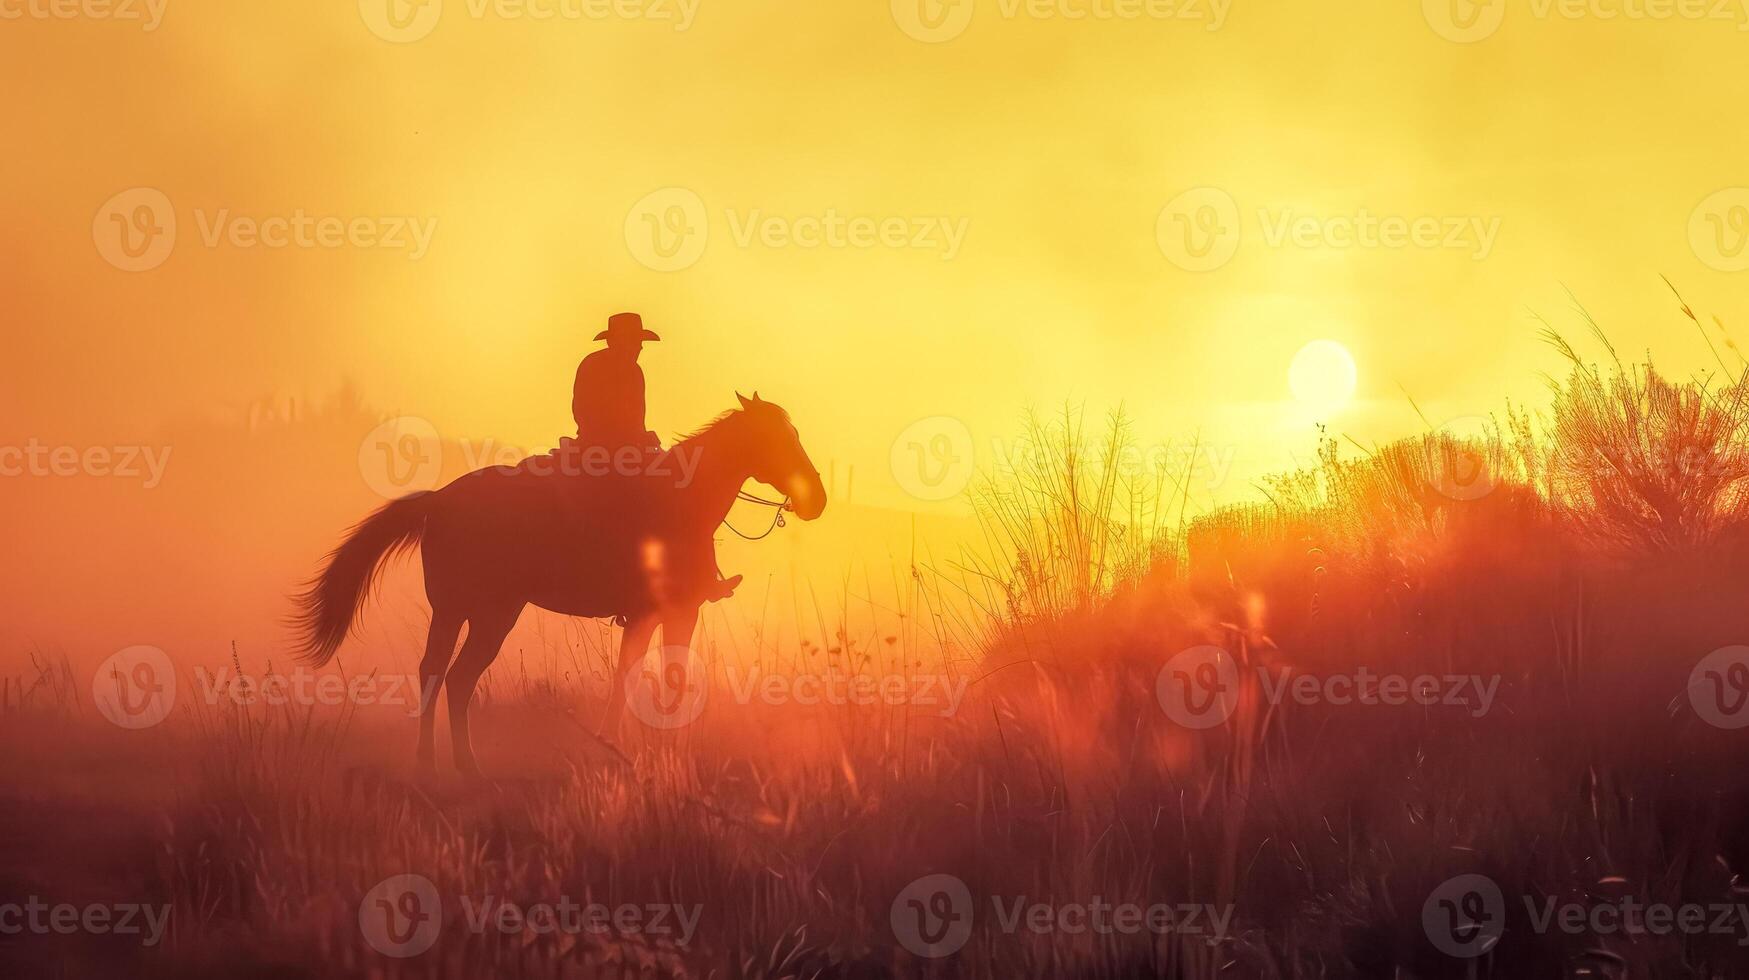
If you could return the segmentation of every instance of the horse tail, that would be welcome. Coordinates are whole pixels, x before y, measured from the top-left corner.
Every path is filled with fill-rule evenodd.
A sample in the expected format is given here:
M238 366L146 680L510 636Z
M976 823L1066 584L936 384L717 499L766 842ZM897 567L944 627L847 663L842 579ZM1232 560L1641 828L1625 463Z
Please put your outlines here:
M352 528L339 546L326 557L321 570L293 600L297 608L291 622L302 635L298 656L308 665L319 668L331 660L349 633L360 608L388 560L419 545L426 529L428 493L416 493L388 503Z

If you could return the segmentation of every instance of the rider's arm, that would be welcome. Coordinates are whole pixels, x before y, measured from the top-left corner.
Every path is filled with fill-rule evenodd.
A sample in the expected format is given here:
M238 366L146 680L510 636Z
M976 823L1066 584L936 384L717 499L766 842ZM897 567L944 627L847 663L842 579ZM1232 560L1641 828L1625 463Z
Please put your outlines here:
M573 389L572 413L580 435L583 428L586 409L584 402L585 394L588 389L585 364L580 364L576 373Z
M629 397L627 401L628 411L635 411L635 418L631 419L634 424L629 431L636 433L643 433L647 431L646 420L646 387L645 378L640 366L634 363L627 383L633 397Z

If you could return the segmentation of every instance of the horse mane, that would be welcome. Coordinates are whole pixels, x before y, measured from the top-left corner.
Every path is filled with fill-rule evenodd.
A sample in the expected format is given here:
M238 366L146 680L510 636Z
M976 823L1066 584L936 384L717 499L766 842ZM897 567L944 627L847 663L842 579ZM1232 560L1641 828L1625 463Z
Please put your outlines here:
M680 435L675 439L676 443L689 441L702 438L726 423L740 411L736 409L731 409L723 412L695 430Z
M682 434L675 440L676 444L691 441L709 436L738 417L747 413L744 409L733 408L723 412L695 430ZM757 403L775 410L786 420L789 418L787 411L769 402Z

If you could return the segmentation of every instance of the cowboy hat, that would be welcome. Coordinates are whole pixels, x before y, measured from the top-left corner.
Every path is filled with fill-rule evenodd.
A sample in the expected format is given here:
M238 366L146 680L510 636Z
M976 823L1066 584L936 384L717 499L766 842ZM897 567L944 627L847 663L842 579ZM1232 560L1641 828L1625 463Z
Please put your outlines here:
M616 314L610 317L607 330L596 335L594 339L598 341L610 339L637 339L645 341L660 341L660 336L644 328L640 314L628 313Z

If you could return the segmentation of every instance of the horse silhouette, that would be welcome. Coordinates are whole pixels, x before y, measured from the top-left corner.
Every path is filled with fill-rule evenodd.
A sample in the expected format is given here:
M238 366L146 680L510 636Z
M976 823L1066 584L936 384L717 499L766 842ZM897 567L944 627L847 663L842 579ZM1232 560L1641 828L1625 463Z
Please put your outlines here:
M827 502L823 484L785 410L755 395L664 452L617 457L611 472L595 472L573 450L474 471L438 490L404 497L381 508L352 529L305 591L295 597L305 663L322 667L337 653L387 560L419 546L432 622L422 662L418 763L427 772L435 767L434 701L440 686L447 684L455 765L466 773L478 773L466 713L477 682L527 604L572 616L621 618L625 625L604 729L616 731L623 711L628 677L643 657L658 624L666 646L689 647L706 587L716 579L713 535L749 478L771 486L788 496L790 508L805 521L819 518ZM464 623L468 633L454 664L450 663Z

